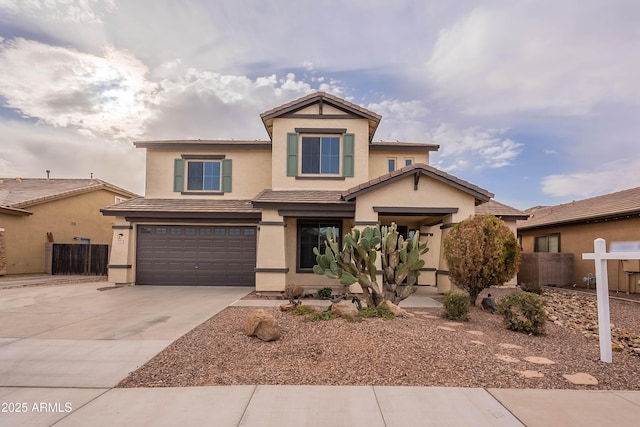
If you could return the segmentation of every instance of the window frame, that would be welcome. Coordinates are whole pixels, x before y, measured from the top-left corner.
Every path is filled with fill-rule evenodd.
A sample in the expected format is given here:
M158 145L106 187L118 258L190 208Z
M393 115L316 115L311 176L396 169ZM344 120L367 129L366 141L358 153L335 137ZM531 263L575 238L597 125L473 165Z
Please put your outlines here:
M534 236L534 253L561 253L561 238L560 233L550 233L550 234ZM557 251L549 251L550 246L549 244L551 238L557 238ZM542 239L546 239L545 247L541 249L541 243Z
M388 173L394 172L397 168L397 159L395 158L390 158L392 157L388 158L387 159L387 165Z
M185 159L185 183L186 187L185 192L201 194L218 194L223 193L222 188L222 163L223 159ZM202 163L202 189L188 188L191 183L190 170L190 164ZM206 164L218 164L217 185L217 189L214 188L210 189L205 189L205 184L206 176L205 172L206 168Z
M298 219L296 226L296 273L313 273L313 266L309 267L301 267L302 257L302 229L307 226L317 226L318 230L331 227L337 228L338 232L338 239L340 243L341 241L343 233L343 225L342 220L338 219L334 220L330 219ZM320 242L320 232L317 236L318 243L314 246L322 250L323 243Z
M305 133L300 134L299 151L300 149L299 163L300 177L341 177L343 165L342 159L343 153L343 134L320 134ZM318 165L318 172L305 172L304 168L305 164L305 142L310 142L315 139L318 139L317 157ZM337 170L334 172L323 172L323 158L325 154L323 155L324 141L336 142L337 153L330 153L330 156L337 160Z

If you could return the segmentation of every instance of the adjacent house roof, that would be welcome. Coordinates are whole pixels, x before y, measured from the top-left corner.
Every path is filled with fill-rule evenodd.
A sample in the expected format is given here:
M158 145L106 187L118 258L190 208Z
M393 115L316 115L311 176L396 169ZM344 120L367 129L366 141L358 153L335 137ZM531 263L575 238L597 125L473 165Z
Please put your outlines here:
M211 199L192 199L184 198L178 199L144 198L140 197L132 199L101 209L102 214L109 216L119 216L150 219L157 218L165 218L202 219L222 218L227 219L260 219L261 213L259 209L253 208L250 200Z
M366 118L369 122L369 140L372 140L381 119L380 115L365 108L347 101L341 98L322 91L318 91L310 94L269 110L260 115L267 131L270 137L272 137L273 119L280 117L285 117L318 102L321 108L324 103L357 117ZM332 117L326 114L322 117Z
M376 178L367 182L351 188L342 193L343 199L349 201L353 200L360 195L407 176L414 175L415 185L417 186L421 175L425 175L470 194L476 198L476 204L489 201L493 196L493 194L479 187L440 170L425 164L417 163L402 168Z
M104 189L127 198L138 197L136 194L98 179L53 179L11 178L0 178L0 207L4 213L25 214L31 214L25 208L55 200Z
M478 215L491 214L499 218L506 220L524 220L528 218L529 214L494 200L491 200L486 203L481 204L475 207L475 214Z
M598 222L603 220L618 219L640 215L640 187L605 195L558 205L531 210L529 219L525 221L518 221L518 230L523 230L562 224Z

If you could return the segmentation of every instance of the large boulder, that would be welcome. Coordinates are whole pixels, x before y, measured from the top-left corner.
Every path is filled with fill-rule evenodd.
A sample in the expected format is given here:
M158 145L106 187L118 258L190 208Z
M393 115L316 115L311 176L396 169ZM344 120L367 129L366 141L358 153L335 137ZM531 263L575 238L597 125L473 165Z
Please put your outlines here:
M352 302L347 300L343 300L339 302L332 304L331 308L331 312L341 317L349 319L353 319L357 316L358 312L357 306Z
M281 335L280 327L274 316L262 309L257 309L250 313L245 320L244 327L245 333L249 336L255 336L264 341L274 341L279 339Z

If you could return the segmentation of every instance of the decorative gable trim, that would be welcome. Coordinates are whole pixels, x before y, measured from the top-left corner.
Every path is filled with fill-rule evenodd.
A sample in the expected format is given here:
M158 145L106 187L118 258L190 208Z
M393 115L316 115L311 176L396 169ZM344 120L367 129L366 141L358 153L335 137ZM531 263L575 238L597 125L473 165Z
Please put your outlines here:
M336 96L323 92L316 92L265 112L260 115L269 136L273 138L273 120L276 118L308 118L321 119L325 118L340 119L366 119L369 123L369 141L371 141L381 119L380 115L360 106L356 105ZM318 114L294 114L314 104L318 104ZM323 107L325 104L337 109L347 114L323 114Z

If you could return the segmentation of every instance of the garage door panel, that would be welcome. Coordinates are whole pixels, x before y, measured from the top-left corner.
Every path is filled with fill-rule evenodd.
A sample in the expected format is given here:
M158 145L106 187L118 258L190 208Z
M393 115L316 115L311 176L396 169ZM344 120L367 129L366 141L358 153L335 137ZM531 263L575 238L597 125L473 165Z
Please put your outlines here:
M256 227L202 226L146 226L142 225L138 227L136 284L170 285L251 286L255 285L256 240Z

